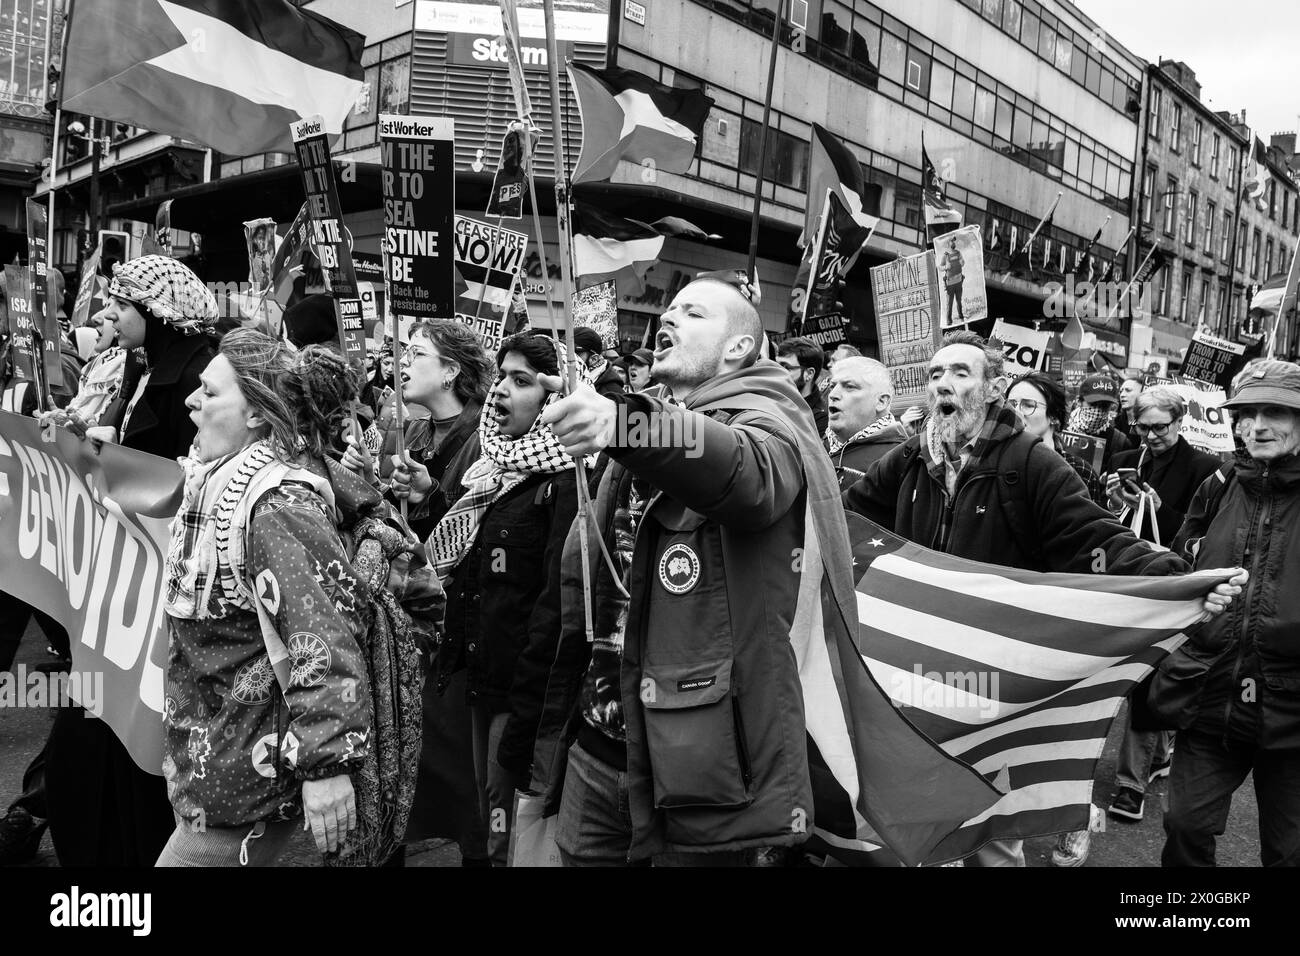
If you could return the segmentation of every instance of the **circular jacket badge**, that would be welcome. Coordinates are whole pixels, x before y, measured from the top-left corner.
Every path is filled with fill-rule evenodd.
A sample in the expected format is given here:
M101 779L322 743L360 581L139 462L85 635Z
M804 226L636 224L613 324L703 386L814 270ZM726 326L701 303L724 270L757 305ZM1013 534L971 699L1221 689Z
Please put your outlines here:
M674 594L683 594L689 591L698 583L701 567L699 558L690 547L682 543L676 543L666 549L659 562L659 577L664 588Z

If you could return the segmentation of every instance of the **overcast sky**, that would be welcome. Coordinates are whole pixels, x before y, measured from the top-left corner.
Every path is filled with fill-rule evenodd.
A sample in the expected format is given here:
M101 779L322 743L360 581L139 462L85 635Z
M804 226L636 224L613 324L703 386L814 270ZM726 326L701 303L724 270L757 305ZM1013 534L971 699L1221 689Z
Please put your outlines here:
M1193 69L1201 86L1201 100L1215 110L1237 112L1245 107L1248 121L1266 143L1270 133L1296 130L1300 122L1300 83L1296 74L1300 58L1300 3L1295 0L1074 0L1076 5L1129 50L1155 64L1161 58L1181 60Z

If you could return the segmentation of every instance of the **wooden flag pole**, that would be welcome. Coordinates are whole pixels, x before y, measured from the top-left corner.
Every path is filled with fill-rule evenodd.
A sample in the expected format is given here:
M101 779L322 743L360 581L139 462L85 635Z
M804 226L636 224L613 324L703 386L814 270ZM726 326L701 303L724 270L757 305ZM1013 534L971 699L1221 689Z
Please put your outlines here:
M563 301L568 307L565 317L565 335L569 365L568 374L569 392L577 391L580 381L576 360L577 352L571 313L574 288L570 241L570 210L560 111L560 87L558 77L558 59L553 0L543 0L552 127L557 231L563 287ZM578 500L578 524L583 573L585 631L588 643L594 642L594 627L592 605L593 594L589 556L589 516L585 469L581 455L574 455Z
M769 53L768 73L762 122L760 132L758 169L757 169L753 208L751 218L748 257L746 271L747 281L753 281L756 265L763 186L766 172L767 160L767 143L776 67L779 50L780 26L785 15L786 5L785 0L778 0Z

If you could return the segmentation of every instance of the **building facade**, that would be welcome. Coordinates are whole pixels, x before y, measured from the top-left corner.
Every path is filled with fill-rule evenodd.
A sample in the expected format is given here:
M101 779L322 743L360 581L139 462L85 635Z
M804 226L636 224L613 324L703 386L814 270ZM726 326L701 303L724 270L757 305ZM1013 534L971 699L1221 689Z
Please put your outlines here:
M49 157L52 116L47 110L49 68L57 54L60 36L60 5L48 0L0 0L0 261L11 262L16 254L25 258L27 245L25 199L30 197Z

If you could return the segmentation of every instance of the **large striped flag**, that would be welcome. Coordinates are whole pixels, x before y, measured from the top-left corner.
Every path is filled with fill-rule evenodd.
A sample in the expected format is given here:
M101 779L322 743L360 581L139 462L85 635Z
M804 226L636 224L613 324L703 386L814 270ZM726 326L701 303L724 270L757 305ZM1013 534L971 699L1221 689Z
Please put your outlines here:
M364 37L288 0L79 0L71 9L61 108L188 139L232 155L293 150L289 124L313 115L323 116L326 134L337 135L364 86L361 59Z
M859 616L859 648L870 674L909 721L951 756L971 766L1005 793L996 803L947 836L928 858L929 864L961 859L991 840L1019 839L1087 828L1095 768L1112 721L1128 691L1184 640L1182 632L1201 618L1204 596L1227 576L1214 570L1173 577L1044 574L983 564L928 550L849 514ZM869 838L854 840L847 824L847 798L823 773L817 798L815 835L836 855L860 862L891 862L889 851Z

